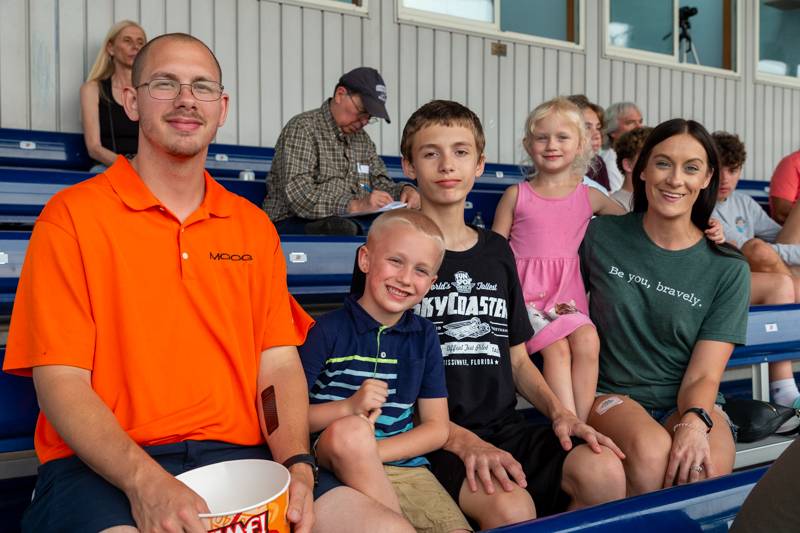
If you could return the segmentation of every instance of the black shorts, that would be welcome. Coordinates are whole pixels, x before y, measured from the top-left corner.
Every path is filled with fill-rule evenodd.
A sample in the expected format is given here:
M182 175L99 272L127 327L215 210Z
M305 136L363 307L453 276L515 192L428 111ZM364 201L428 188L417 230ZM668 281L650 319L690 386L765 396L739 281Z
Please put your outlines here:
M21 525L22 531L39 531L73 533L93 533L115 526L136 526L126 495L97 474L75 456L49 461L40 467L33 500L25 512ZM143 447L145 451L169 473L176 475L192 469L224 461L243 459L272 459L266 445L252 446L242 446L214 441L186 441L180 443ZM340 485L339 481L328 471L320 469L319 482L314 491L315 498Z
M536 507L537 518L565 511L570 501L570 496L561 489L562 467L568 452L564 450L549 425L535 425L525 420L519 420L507 425L484 440L501 449L510 453L521 465L526 476L527 488L533 499ZM454 454L441 449L428 455L433 473L457 503L461 488L466 478L466 469L460 458ZM573 438L573 446L584 443L579 439Z

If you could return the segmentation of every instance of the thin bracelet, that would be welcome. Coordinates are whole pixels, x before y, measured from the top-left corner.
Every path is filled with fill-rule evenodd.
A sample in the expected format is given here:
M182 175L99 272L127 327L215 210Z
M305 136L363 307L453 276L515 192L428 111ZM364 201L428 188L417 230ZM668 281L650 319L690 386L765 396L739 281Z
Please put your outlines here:
M708 441L708 433L704 429L700 428L693 424L685 422L679 422L673 426L672 433L673 431L673 435L679 427L686 427L691 429L695 431L702 432Z

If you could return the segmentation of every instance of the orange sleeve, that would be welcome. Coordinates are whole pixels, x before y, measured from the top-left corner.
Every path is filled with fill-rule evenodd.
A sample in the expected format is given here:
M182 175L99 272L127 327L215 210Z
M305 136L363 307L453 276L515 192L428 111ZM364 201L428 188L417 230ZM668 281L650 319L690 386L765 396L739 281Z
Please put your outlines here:
M288 292L285 260L277 233L272 229L274 236L274 247L272 253L271 279L267 281L269 285L267 290L270 297L266 304L266 321L267 325L262 343L262 351L275 346L297 346L304 343L306 336L314 321L302 308Z
M795 202L800 194L800 152L796 152L784 158L778 165L775 170L771 179L769 195L784 199L791 202Z
M32 367L44 365L69 365L91 370L93 366L95 339L95 327L88 296L86 276L78 242L70 231L71 225L53 222L53 218L60 220L67 217L47 217L55 212L67 210L62 204L45 209L33 230L22 269L11 318L3 369L12 373L29 376Z

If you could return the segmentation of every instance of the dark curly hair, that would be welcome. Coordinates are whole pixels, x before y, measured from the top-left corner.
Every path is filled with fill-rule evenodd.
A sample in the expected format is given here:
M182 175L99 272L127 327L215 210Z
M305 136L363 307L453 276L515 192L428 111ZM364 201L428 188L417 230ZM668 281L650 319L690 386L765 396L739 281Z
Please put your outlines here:
M652 132L653 128L649 127L641 127L625 133L618 137L612 145L616 153L616 164L622 174L626 174L623 165L623 160L626 159L633 161L640 152L648 135Z
M747 155L744 143L740 139L738 135L729 133L724 131L717 131L711 135L716 144L720 157L720 162L721 166L731 169L737 169L743 166Z

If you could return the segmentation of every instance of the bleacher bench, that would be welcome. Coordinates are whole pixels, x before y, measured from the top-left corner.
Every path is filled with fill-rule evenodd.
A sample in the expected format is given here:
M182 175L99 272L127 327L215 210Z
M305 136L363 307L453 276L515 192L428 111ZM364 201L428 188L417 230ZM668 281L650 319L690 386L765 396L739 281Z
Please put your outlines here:
M593 507L505 527L488 530L494 533L538 533L590 531L594 533L646 532L651 533L726 533L742 504L754 485L766 471L764 467L709 480L662 490Z

